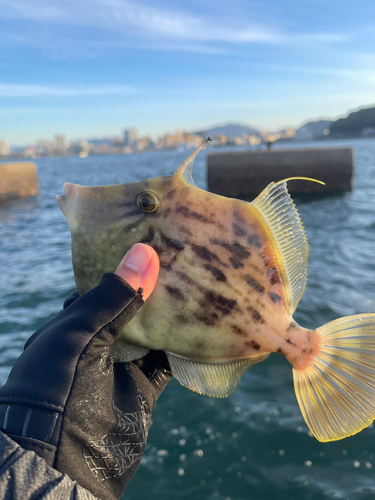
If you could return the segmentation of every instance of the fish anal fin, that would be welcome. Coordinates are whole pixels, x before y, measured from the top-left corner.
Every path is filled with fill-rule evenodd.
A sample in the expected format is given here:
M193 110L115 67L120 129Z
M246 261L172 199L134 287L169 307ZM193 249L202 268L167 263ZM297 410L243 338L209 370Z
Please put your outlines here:
M338 440L355 434L371 424L375 417L375 314L364 314L355 316L348 316L331 322L316 330L322 335L322 345L321 350L311 365L303 370L293 370L293 376L296 395L303 416L308 426L315 437L322 442Z
M249 358L220 363L204 363L190 360L184 357L168 352L167 357L173 374L178 381L184 386L197 393L217 397L226 397L232 393L241 378L247 369L251 366L262 361L268 357L269 353L253 356Z
M144 357L150 350L144 347L129 343L119 338L111 347L110 352L114 363L115 362L129 362Z
M287 190L286 181L269 184L252 203L261 216L261 220L272 245L278 265L285 291L288 313L293 314L305 290L307 277L308 243L299 215L293 202Z

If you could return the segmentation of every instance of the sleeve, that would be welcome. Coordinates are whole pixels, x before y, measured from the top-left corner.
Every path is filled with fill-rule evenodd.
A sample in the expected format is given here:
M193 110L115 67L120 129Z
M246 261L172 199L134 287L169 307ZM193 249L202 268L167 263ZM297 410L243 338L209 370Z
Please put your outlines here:
M7 436L0 432L0 498L4 500L23 500L27 499L40 500L55 500L59 499L82 500L94 500L98 498L72 480L67 476L48 466L44 460L31 451L26 451L13 441Z

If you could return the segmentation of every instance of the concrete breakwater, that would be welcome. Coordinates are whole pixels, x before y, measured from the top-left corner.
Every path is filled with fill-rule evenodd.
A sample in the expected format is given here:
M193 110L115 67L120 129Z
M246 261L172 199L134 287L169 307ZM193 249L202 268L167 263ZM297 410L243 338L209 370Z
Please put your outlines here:
M0 203L4 203L12 200L36 195L39 191L39 188L37 172L37 166L32 162L17 162L13 163L8 163L0 164Z
M325 186L317 183L298 180L288 183L288 192L301 194L348 191L352 190L352 183L354 164L354 157L352 148L310 148L308 149L291 149L267 151L245 151L208 154L207 159L208 190L217 194L230 197L236 197L257 196L269 183L292 177L309 177L325 182Z

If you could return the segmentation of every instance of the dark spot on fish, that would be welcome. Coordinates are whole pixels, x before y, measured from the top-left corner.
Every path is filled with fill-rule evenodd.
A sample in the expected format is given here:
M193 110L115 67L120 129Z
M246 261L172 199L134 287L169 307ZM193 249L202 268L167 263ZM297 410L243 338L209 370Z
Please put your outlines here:
M233 214L236 219L240 222L244 224L246 223L246 222L240 214L236 211L234 211Z
M234 233L237 235L235 236L239 236L241 237L246 235L246 234L245 230L241 228L241 227L236 224L233 223L232 225Z
M224 273L219 269L215 267L208 264L205 264L204 267L206 270L210 271L217 281L226 282L227 280L227 279Z
M198 213L194 211L190 211L188 207L180 205L176 208L176 212L181 214L183 217L188 218L192 218L203 223L212 223L214 222L201 214Z
M165 195L166 199L171 199L173 198L176 191L177 190L173 189L170 191Z
M160 247L158 245L154 244L153 243L152 247L156 252L159 256L162 252L162 248L161 250Z
M292 342L290 338L288 338L287 337L286 342L291 345L296 346L296 344Z
M170 214L171 210L169 207L163 211L163 217L166 217Z
M297 323L293 321L292 321L288 327L287 330L288 331L297 327Z
M232 257L229 259L232 266L235 269L243 268L244 266L244 264L238 260L236 260L236 259Z
M189 317L185 315L179 314L180 315L176 315L175 318L176 322L182 324L188 324L190 321Z
M248 311L251 313L253 320L260 323L264 323L265 321L264 319L259 312L251 307L248 307Z
M202 215L197 213L198 212L191 212L190 216L194 219L205 223L212 223L212 221L207 218L206 217Z
M171 264L160 261L160 267L167 271L167 272L171 271L172 267Z
M263 286L262 286L253 278L252 278L248 275L245 276L245 277L247 284L257 292L257 293L262 294L263 294L265 290Z
M267 274L270 278L270 281L271 285L278 284L280 284L281 283L279 275L276 268L270 268L269 270L268 268Z
M215 326L216 322L218 318L218 315L214 313L207 315L197 315L195 316L198 321L202 322L207 326Z
M151 243L154 238L155 232L153 227L151 225L147 234L140 242L143 243Z
M237 301L233 299L228 299L219 294L217 294L211 291L207 291L205 295L206 301L210 303L220 312L225 315L229 314L233 310L237 304ZM205 305L203 301L204 306Z
M250 347L256 350L259 350L260 349L260 345L254 341L246 341L248 342L244 342L244 344L246 347Z
M231 328L232 326L232 331L237 335L242 336L246 336L246 333L236 325L232 325Z
M221 246L233 254L233 257L238 260L243 260L250 256L252 254L237 242L230 244L221 240L215 239L210 239L210 243Z
M281 302L281 299L280 295L277 294L272 292L268 292L269 297L273 303L276 303Z
M226 316L230 314L230 310L225 308L223 308L219 306L215 306L218 311L222 313L222 315Z
M179 300L184 300L185 298L183 294L178 288L167 285L165 287L166 291L176 299Z
M162 243L169 247L174 249L178 251L182 251L183 250L185 246L180 242L174 239L172 239L162 234L161 237Z
M190 211L186 206L181 206L181 205L177 207L176 212L179 213L185 217L189 217Z
M253 234L247 238L248 243L252 246L256 247L257 248L261 248L262 245L258 236L259 235Z
M192 232L187 228L183 226L179 226L178 230L181 232L185 233L188 236L193 236Z
M285 355L282 349L280 348L278 348L277 351L277 353L285 356Z
M208 261L216 260L219 261L217 255L209 251L207 248L196 245L191 244L191 247L194 252L201 258Z
M265 266L268 267L269 259L267 255L266 254L262 254L262 256Z
M230 251L232 252L237 259L242 260L243 260L251 256L251 253L247 250L241 245L237 242L234 242Z
M189 276L182 272L176 272L177 276L183 281L190 284L194 284L195 283L194 280L189 277Z

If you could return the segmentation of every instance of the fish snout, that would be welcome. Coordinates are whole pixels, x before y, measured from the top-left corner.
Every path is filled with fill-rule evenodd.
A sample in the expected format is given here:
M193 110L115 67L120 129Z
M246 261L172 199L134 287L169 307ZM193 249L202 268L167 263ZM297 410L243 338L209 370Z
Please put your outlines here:
M64 195L56 195L56 200L61 210L66 217L69 209L74 206L79 194L79 191L82 186L76 184L68 183L69 182L63 184L63 189Z

